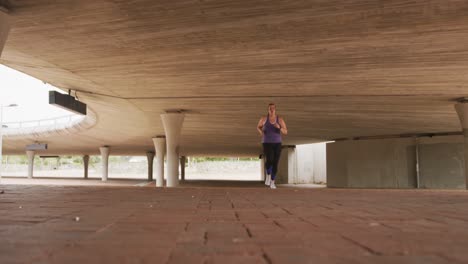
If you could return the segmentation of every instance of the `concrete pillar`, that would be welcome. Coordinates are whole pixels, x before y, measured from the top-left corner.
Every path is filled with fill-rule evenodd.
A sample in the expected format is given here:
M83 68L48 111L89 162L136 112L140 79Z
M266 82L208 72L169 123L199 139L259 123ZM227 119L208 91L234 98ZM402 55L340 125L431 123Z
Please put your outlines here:
M108 161L110 152L110 148L107 146L99 147L102 159L102 181L107 181L108 177Z
M85 155L83 156L84 172L84 178L87 179L88 179L88 175L89 161L90 157L89 155Z
M287 151L288 159L288 178L286 183L290 183L288 182L293 181L297 182L297 155L296 146L292 146L294 147L288 147L288 153Z
M468 99L462 102L455 105L455 108L459 117L463 131L464 139L464 150L465 172L465 188L468 189Z
M34 163L35 151L29 150L25 152L27 153L26 154L28 159L28 177L29 179L33 178L33 171Z
M156 155L156 187L163 187L164 183L164 159L166 152L166 141L165 136L158 136L152 139L155 147Z
M153 162L155 155L155 153L150 151L145 154L147 154L148 166L148 181L153 181Z
M286 184L293 180L296 176L297 166L296 151L296 147L293 145L284 145L283 147L282 145L282 150L279 162L278 169L278 174L275 181L276 183L285 184Z
M3 11L2 12L2 8L0 5L0 56L1 56L3 49L3 48L5 44L10 30L11 24L10 18L8 14Z
M180 159L181 176L181 180L184 181L185 179L185 168L186 158L185 156L181 156Z
M184 119L184 114L180 113L166 113L161 115L162 120L166 136L167 160L167 171L168 169L167 178L167 187L176 187L179 183L179 174L178 170L179 166L179 157L178 152L181 131Z

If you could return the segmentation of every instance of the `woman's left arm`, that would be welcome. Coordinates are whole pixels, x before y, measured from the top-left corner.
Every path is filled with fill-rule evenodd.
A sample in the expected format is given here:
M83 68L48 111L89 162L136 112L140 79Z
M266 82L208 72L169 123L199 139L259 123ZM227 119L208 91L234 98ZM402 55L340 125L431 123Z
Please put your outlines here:
M279 118L279 122L281 127L280 130L283 135L287 135L288 133L287 127L283 119L284 118Z

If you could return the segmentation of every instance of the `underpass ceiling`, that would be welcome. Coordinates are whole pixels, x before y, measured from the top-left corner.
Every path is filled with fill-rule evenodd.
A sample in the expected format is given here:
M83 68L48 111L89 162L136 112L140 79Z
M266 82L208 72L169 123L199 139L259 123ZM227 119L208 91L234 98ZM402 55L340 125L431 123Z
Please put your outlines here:
M26 0L10 2L14 24L0 62L64 89L78 90L77 96L89 105L98 116L98 123L92 129L64 138L31 138L6 142L6 152L22 152L25 144L37 140L49 142L50 152L63 153L98 153L99 145L111 145L114 153L142 154L152 148L151 137L164 133L159 115L167 109L186 109L187 113L182 133L181 151L190 154L229 154L256 155L261 150L255 126L260 116L266 113L267 104L272 101L277 103L279 114L285 117L290 133L285 139L285 144L298 144L360 136L458 131L460 127L453 105L453 99L468 95L468 1L423 1L275 1L66 1Z

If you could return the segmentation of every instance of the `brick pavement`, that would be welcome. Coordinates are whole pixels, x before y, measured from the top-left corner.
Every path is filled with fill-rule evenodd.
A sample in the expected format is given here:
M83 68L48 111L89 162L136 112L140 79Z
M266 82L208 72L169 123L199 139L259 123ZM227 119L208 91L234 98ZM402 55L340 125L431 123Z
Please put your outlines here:
M468 263L468 191L315 189L281 188L274 190L259 187L249 188L204 187L200 188L190 187L167 189L129 187L4 185L0 187L4 192L0 197L0 263L232 263Z

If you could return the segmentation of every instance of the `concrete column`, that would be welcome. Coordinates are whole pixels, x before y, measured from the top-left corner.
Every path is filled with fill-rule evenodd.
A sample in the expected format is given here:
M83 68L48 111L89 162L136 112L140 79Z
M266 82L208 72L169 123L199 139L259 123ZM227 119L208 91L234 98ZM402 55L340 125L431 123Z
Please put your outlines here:
M278 174L275 181L276 183L285 184L286 184L295 179L297 168L296 151L296 147L293 145L284 145L283 147L282 145L282 150L279 162L278 169Z
M464 150L465 172L465 188L468 189L468 99L462 102L455 105L455 108L459 117L463 131L464 139Z
M260 160L260 166L261 180L264 181L266 180L265 166L266 158L265 160L265 155L262 154Z
M34 163L35 151L29 150L25 152L27 153L26 154L28 159L28 177L29 179L33 178L33 171Z
M148 181L153 181L153 162L155 155L155 153L150 151L150 152L145 153L147 154L148 166Z
M181 180L184 181L185 179L185 168L186 158L185 156L181 156L180 159L181 176Z
M296 146L292 147L288 147L288 153L287 151L288 159L288 178L286 182L284 183L289 183L290 181L297 182L297 155Z
M163 187L164 183L164 159L166 152L166 141L165 136L158 136L152 139L155 147L156 155L156 187Z
M2 12L2 8L0 5L0 56L1 56L3 49L3 48L5 44L10 30L11 24L10 18L8 14L3 11Z
M167 187L176 187L179 183L179 174L178 170L179 166L179 157L178 152L181 131L184 119L184 114L178 113L166 113L161 115L162 120L166 136L167 160L167 171L168 169L167 178Z
M110 148L107 146L99 147L102 159L102 181L107 181L108 177L108 161L110 152Z
M85 155L83 156L84 172L84 178L87 179L88 179L88 175L89 161L90 157L89 155Z

